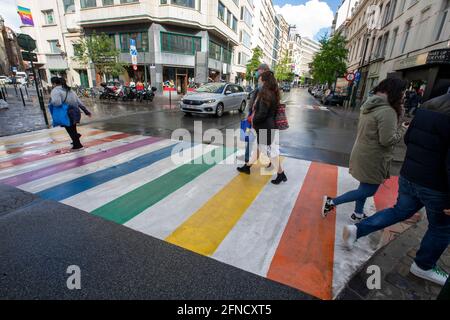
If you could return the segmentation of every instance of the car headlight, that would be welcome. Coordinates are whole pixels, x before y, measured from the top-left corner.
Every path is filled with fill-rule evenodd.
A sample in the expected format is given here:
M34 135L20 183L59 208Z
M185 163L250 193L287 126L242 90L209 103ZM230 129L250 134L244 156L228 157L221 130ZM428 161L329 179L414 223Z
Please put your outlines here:
M216 102L216 100L214 99L210 100L207 100L203 101L204 104L208 104Z

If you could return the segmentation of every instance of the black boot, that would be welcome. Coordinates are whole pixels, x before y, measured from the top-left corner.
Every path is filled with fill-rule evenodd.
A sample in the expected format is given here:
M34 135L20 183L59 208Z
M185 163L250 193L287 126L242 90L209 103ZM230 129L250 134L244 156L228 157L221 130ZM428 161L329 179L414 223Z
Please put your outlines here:
M276 179L271 181L273 184L278 185L282 182L287 182L288 179L287 178L284 172L280 173L282 174L277 174L277 178Z
M238 167L237 170L242 173L248 174L252 173L250 171L251 166L250 166L246 164L242 167Z

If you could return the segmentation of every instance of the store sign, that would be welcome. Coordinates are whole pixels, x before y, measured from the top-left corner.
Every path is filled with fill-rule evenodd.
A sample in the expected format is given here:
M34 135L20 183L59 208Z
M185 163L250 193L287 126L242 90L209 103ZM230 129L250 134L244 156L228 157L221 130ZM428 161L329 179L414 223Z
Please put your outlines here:
M396 62L394 68L396 70L398 70L410 68L418 66L425 65L427 62L428 53L425 53L414 56L404 59Z
M136 40L134 39L130 39L130 52L132 63L133 66L137 66L137 55Z
M450 64L450 49L442 49L438 50L434 50L428 53L427 64Z

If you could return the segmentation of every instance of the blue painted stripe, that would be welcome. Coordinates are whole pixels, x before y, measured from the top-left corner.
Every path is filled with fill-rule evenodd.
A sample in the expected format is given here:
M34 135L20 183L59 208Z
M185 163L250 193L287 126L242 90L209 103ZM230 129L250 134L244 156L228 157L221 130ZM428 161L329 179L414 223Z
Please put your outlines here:
M92 173L58 185L42 191L38 193L40 197L57 201L63 200L90 189L119 177L124 176L151 165L161 160L171 156L173 148L177 147L183 149L190 149L195 144L187 143L182 143L169 146L149 153L124 163Z

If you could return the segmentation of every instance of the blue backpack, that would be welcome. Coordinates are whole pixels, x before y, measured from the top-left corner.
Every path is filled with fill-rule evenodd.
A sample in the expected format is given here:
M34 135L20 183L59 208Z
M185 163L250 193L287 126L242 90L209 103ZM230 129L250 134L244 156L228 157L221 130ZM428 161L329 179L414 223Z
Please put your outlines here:
M68 127L72 125L71 124L68 113L69 106L66 103L67 98L68 94L67 90L66 96L61 106L53 106L50 102L49 107L49 108L53 121L53 127L62 126Z

